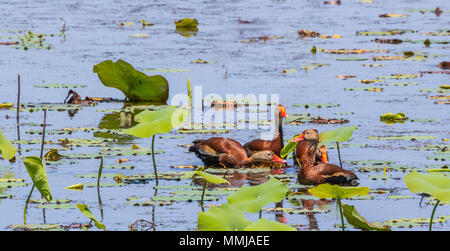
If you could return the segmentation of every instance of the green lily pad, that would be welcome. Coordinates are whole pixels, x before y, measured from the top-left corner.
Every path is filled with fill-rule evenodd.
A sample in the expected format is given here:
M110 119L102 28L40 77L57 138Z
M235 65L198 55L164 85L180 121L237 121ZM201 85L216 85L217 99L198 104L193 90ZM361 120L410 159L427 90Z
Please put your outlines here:
M24 164L28 172L36 187L44 198L48 201L52 201L52 196L50 192L50 187L48 182L47 175L42 159L38 157L32 156L30 157L25 157L23 161Z
M408 119L404 113L399 113L395 114L391 113L387 113L380 116L380 120L387 123L393 123L403 121Z
M355 129L359 129L355 126L349 126L345 127L342 127L334 130L328 131L323 132L319 134L319 143L321 144L325 144L331 142L345 142L349 140L352 136Z
M297 229L290 226L289 225L274 221L267 220L263 218L262 218L257 221L252 223L243 229L245 230L243 231L297 231Z
M144 138L152 136L155 134L167 133L174 128L179 126L183 123L186 118L187 114L187 110L182 108L172 106L156 111L144 111L135 116L136 121L140 122L139 124L131 128L124 131L124 133L139 137L143 137Z
M102 229L105 230L105 225L98 221L95 217L91 212L86 204L77 204L77 207L85 216L94 221L95 224L98 229Z
M414 193L425 193L429 194L438 200L445 202L450 201L450 178L440 173L433 173L421 174L417 172L409 172L404 178L406 184L409 190Z
M198 231L243 231L247 226L251 224L251 221L247 220L244 213L238 209L228 204L224 204L220 207L213 207L205 212L200 212L198 216Z
M118 89L123 92L130 101L150 101L158 103L165 103L168 98L169 88L167 80L163 77L159 75L149 76L141 72L136 70L128 63L122 60L114 62L110 60L106 60L94 66L93 71L98 74L99 78L104 85L108 87L113 87Z
M176 20L175 22L176 28L196 28L198 24L198 21L196 19L188 18L183 18L185 19Z
M2 154L2 158L9 160L11 160L15 155L17 151L16 147L13 145L11 143L4 135L1 129L0 130L0 150Z
M243 186L236 192L227 197L228 202L235 207L244 211L252 213L259 212L265 205L283 200L288 190L287 185L281 182L274 178L271 178L270 180L260 185L254 186Z
M350 205L346 205L342 203L341 203L343 210L344 215L347 220L347 222L356 228L369 231L373 230L378 231L390 231L389 227L381 226L374 224L369 223L365 218L361 216L355 208L354 206Z
M36 88L80 88L87 87L87 85L79 84L61 84L53 83L51 84L37 84L33 86Z
M311 193L311 194L317 197L322 199L329 198L337 198L342 199L350 197L357 195L365 195L369 194L370 190L368 187L343 187L336 185L330 185L332 184L324 183L326 184L321 184L313 188L307 190Z

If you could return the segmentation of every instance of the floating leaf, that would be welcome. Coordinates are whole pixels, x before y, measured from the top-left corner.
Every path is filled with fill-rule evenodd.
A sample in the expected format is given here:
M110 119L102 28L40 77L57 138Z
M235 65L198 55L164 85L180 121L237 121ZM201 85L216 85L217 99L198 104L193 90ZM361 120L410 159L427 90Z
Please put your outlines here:
M77 207L85 216L94 221L95 224L98 229L102 229L105 230L105 225L98 221L95 217L91 212L86 204L77 204Z
M389 123L393 123L406 120L409 118L403 113L399 113L395 114L391 113L388 113L381 115L380 118L381 121Z
M326 183L325 184L321 184L313 188L307 190L311 193L311 194L317 197L322 199L331 198L337 198L342 199L350 197L357 195L365 195L369 194L370 190L368 187L344 187L337 185L333 185Z
M354 206L350 205L346 205L342 203L341 204L344 211L344 215L347 220L347 222L356 228L364 230L369 230L369 231L373 230L378 231L390 231L389 227L375 225L370 223L363 217L358 213Z
M186 109L171 106L157 111L144 111L138 114L135 118L140 123L132 128L125 130L124 133L132 135L138 137L146 138L152 136L156 134L167 133L174 128L179 126L183 123L186 118L187 113Z
M319 134L319 140L320 144L325 144L331 142L345 142L349 140L352 136L354 130L359 128L355 126L350 126L346 127L342 127L334 130L328 131L323 132Z
M79 183L81 184L77 184L65 187L65 189L74 190L83 190L84 186L83 183Z
M52 200L52 196L50 192L50 187L48 182L46 170L43 163L42 159L38 157L32 156L30 157L25 157L23 161L24 164L34 184L41 194L47 201L51 201Z
M106 60L94 66L93 71L98 74L98 77L105 86L117 88L122 91L129 100L134 101L150 101L160 103L164 103L168 100L169 88L167 80L163 77L159 75L149 76L141 72L136 70L128 63L122 60L114 62L110 60Z
M188 18L183 18L185 19L177 20L175 22L176 28L196 28L198 24L198 21L196 19Z
M213 175L203 171L196 171L194 175L197 175L203 177L207 182L216 184L220 184L225 183L230 184L228 180L225 179L215 175Z
M3 108L10 108L14 107L14 104L12 103L0 103L0 109Z
M227 197L228 202L235 207L244 211L252 213L259 212L265 205L283 200L288 190L287 185L281 182L274 178L271 178L270 180L260 185L254 186L243 186L235 193Z
M9 160L11 160L15 155L17 151L16 147L13 145L11 143L4 135L1 129L0 130L0 150L2 154L2 158Z
M415 171L407 174L404 178L406 184L409 190L414 193L426 193L443 202L447 202L450 201L450 178L440 173L434 173L420 174Z
M293 136L283 148L280 153L280 157L283 158L284 158L291 152L295 149L299 142L291 142L293 139L299 136L299 134L297 134Z
M244 228L244 231L297 231L297 229L290 226L276 221L272 221L262 218L257 221L256 221Z
M220 207L214 207L205 212L200 212L198 216L198 231L242 231L252 222L247 220L244 213L238 209L228 204L224 204Z

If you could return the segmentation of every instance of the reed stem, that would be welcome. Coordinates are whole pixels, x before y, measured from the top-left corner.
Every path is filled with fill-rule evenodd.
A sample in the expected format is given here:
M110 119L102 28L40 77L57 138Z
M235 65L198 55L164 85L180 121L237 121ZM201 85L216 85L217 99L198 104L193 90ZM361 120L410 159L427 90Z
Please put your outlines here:
M436 200L436 205L434 206L430 220L429 231L432 231L432 227L433 219L435 212L436 209L440 202L440 200Z

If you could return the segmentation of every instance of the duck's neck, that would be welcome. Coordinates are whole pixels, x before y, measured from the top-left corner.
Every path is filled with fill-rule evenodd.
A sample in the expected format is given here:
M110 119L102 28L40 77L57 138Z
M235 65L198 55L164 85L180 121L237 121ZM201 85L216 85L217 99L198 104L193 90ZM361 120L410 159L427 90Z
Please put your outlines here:
M278 117L275 117L275 130L273 140L276 140L278 137L281 141L282 146L283 144L283 130L282 125L283 117L278 113Z
M315 160L315 156L317 148L317 142L313 141L308 141L309 144L306 156L301 162L301 167L304 168L314 166Z

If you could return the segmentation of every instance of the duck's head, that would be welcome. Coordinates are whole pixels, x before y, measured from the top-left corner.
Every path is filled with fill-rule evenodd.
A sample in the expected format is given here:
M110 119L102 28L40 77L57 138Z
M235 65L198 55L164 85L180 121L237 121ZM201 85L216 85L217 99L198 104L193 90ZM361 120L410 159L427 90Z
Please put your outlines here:
M281 117L285 118L288 117L285 106L281 105L280 103L278 106L278 110Z
M299 135L290 141L291 142L299 142L304 140L307 141L314 142L318 142L319 138L319 134L317 130L315 129L309 129L305 130Z
M284 159L282 159L272 152L272 151L267 150L265 151L261 151L257 152L250 156L253 161L262 162L272 162L282 164L286 164L286 160Z
M321 147L317 149L317 154L319 154L322 162L327 163L328 163L328 159L327 150L325 146L323 144Z

